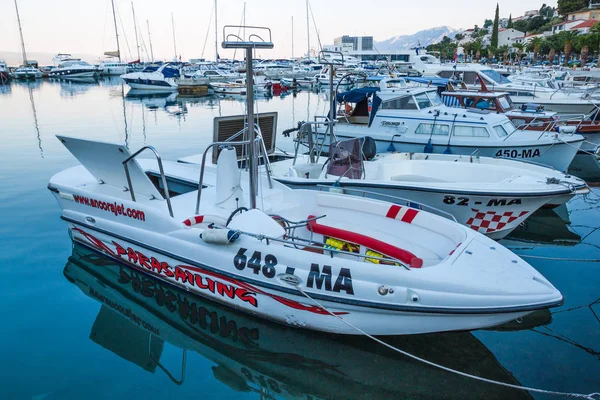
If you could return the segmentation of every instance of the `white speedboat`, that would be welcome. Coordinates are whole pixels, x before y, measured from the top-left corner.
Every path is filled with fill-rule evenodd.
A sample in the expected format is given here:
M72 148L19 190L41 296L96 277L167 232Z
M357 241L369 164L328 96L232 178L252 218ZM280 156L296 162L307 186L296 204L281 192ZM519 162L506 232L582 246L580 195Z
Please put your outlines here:
M228 94L241 95L245 95L247 90L246 85L242 83L230 82L210 82L209 85L213 90L215 94Z
M97 73L97 68L94 66L86 62L79 59L72 59L71 58L62 60L56 68L51 69L48 73L49 77L64 79L77 78L93 78Z
M384 153L376 155L367 161L364 156L362 143L358 138L337 143L329 158L322 157L312 164L308 156L271 163L273 178L293 188L318 189L322 186L332 186L349 194L385 199L391 196L407 199L409 204L434 212L440 211L452 215L458 222L495 239L501 239L517 227L536 210L542 207L552 208L565 203L575 195L589 193L589 188L583 180L545 167L510 160L468 156L418 153Z
M41 79L43 76L42 72L37 68L32 66L21 66L14 71L13 76L16 79Z
M48 187L60 205L72 239L143 272L200 295L249 313L287 325L342 334L360 334L352 325L370 334L387 335L474 329L500 324L539 310L562 304L563 298L559 291L530 265L502 246L472 229L445 218L414 208L368 198L310 190L293 190L258 174L259 153L266 157L265 146L254 118L253 88L247 87L248 128L245 141L213 143L205 150L220 150L216 168L162 161L156 149L146 146L132 154L122 145L59 136L60 140L81 164L58 173L51 178ZM248 87L252 77L252 55L255 48L272 48L269 31L262 27L263 31L249 36L262 38L260 42L243 41L223 42L224 48L242 48L246 50ZM248 173L238 169L237 152L232 145L237 145L247 157ZM156 160L137 160L137 156L146 148L154 153Z
M161 91L176 91L178 87L178 80L180 76L180 69L168 63L162 65L159 67L153 66L149 66L140 72L134 72L121 75L121 77L132 89Z
M296 78L282 77L280 80L282 84L292 88L312 88L312 87L315 83L315 79L313 78L301 78L303 77Z
M375 140L378 152L385 152L390 149L406 152L427 152L469 155L476 151L486 157L501 157L540 163L565 172L584 140L581 135L523 130L518 131L506 116L487 111L453 108L443 105L434 87L409 86L403 78L382 80L379 88L364 88L337 95L337 101L346 107L335 123L336 138L343 139L370 136ZM321 140L329 141L327 123L317 129L316 141ZM367 105L372 97L372 107ZM355 104L349 110L347 104Z
M562 296L545 278L523 260L492 240L465 226L421 210L366 198L307 190L292 190L276 182L270 190L267 179L261 179L255 190L262 194L255 203L262 208L239 213L254 200L239 186L248 180L248 174L238 172L234 150L222 150L216 170L203 173L201 194L197 189L201 167L148 160L133 160L125 146L65 137L58 137L82 164L56 174L47 185L63 209L62 215L74 240L149 274L190 291L244 311L285 324L317 330L349 334L358 333L328 313L334 313L369 333L379 335L474 329L503 323L533 311L562 304ZM298 291L298 287L325 306L328 312L317 306ZM126 163L128 174L122 172Z

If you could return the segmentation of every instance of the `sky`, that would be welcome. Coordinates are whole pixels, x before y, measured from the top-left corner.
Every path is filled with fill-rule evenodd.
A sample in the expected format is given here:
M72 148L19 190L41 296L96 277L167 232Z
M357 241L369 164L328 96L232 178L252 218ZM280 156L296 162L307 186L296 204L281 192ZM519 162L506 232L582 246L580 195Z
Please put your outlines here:
M314 21L310 20L310 47L318 50L317 31L323 45L333 43L333 38L345 35L371 35L377 41L434 27L446 25L456 29L473 27L474 23L481 26L486 18L493 19L497 0L429 0L425 3L403 0L378 0L372 3L364 0L310 0ZM89 54L96 58L86 61L95 62L106 51L116 50L114 27L110 0L17 0L27 52ZM147 21L149 21L155 59L172 59L175 53L172 33L171 12L175 23L176 54L184 60L201 57L215 59L215 45L213 0L133 0L139 34L143 36L149 53ZM292 31L293 35L293 57L306 54L307 38L306 0L217 0L219 47L222 40L222 25L239 25L246 5L246 25L266 26L272 29L274 49L258 51L257 56L264 58L292 57ZM137 58L131 0L114 0L118 11L117 20L121 45L121 54L128 62ZM21 51L14 0L0 0L0 51ZM505 0L500 2L500 17L519 16L528 10L541 8L542 0ZM220 57L232 57L234 51L219 49ZM556 7L556 0L545 3Z

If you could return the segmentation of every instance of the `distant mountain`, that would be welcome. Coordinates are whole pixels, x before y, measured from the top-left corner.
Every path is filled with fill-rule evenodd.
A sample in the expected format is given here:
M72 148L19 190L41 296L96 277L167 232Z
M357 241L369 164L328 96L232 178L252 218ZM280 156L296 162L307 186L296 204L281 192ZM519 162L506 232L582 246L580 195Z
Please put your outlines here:
M447 36L453 38L459 31L448 26L442 26L420 31L410 35L404 35L396 36L386 40L374 43L374 45L378 51L388 50L404 50L416 47L418 46L425 47L431 44L441 41L444 36Z
M53 65L52 59L57 53L33 52L27 52L27 56L29 60L34 60L38 62L40 66ZM10 66L18 66L22 64L22 52L0 51L0 59L6 62ZM98 56L94 56L89 54L71 54L75 58L80 58L91 63L97 63Z

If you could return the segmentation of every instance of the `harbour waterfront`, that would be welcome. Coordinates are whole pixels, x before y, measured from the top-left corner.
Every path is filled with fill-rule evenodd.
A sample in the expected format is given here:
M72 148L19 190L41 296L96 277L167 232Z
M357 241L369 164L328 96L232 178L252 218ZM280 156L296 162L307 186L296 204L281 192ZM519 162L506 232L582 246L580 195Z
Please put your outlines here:
M2 398L160 398L168 396L191 397L202 393L214 398L256 398L272 396L276 398L388 398L409 397L440 398L495 398L528 397L527 393L505 392L493 386L433 370L394 354L363 338L346 338L298 331L244 316L195 298L197 305L259 332L249 351L239 351L239 343L210 330L200 335L176 331L189 326L173 311L155 311L156 320L176 328L164 340L160 363L176 377L180 377L182 348L188 348L185 384L176 386L159 367L153 373L122 356L114 348L94 337L101 312L124 324L128 322L119 314L120 306L141 317L152 303L120 293L111 298L99 292L120 284L93 274L93 265L76 265L76 260L89 260L91 256L74 251L54 200L45 187L51 175L77 162L55 138L56 134L123 143L133 151L148 143L156 147L165 159L175 159L199 152L212 141L213 117L245 113L245 104L242 97L182 99L173 94L142 94L129 91L117 77L96 82L14 82L0 87L0 125L4 141L1 149L2 251L1 261L6 277L0 284L4 325L0 350ZM545 389L588 393L600 387L600 286L599 263L572 261L600 259L600 191L595 187L589 195L575 198L563 208L534 215L501 243L523 256L564 294L565 304L546 315L536 316L502 329L390 338L393 344L444 365L486 377ZM279 132L315 115L325 115L328 103L323 94L300 92L289 96L258 99L258 112L278 111ZM577 174L592 180L600 175L593 161L580 157ZM292 150L292 141L278 134L278 148ZM374 378L384 368L396 385ZM166 328L148 317L145 322L164 333ZM81 282L95 288L82 293ZM288 341L290 348L273 344ZM72 255L68 271L62 272ZM110 309L101 311L101 302Z

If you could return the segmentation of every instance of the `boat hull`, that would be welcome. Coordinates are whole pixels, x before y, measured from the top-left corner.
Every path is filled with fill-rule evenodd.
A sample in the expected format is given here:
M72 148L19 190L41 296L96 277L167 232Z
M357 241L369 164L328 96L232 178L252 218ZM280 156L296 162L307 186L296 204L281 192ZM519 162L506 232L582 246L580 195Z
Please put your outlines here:
M536 99L528 98L514 97L510 96L513 102L519 108L524 104L533 102L544 106L544 110L560 113L571 114L588 114L597 108L591 102L575 101L571 102L558 100L554 101L541 98L534 98Z
M161 83L159 83L148 81L131 79L127 79L123 78L126 83L133 89L140 90L165 91L177 91L177 85L172 85L165 81L156 81Z
M143 273L206 298L263 318L294 327L341 334L356 335L361 333L317 306L313 302L294 290L284 291L274 289L225 272L223 268L210 267L140 242L93 229L87 226L69 221L68 226L74 241L98 251ZM364 305L359 302L342 302L329 300L325 297L313 295L330 312L341 316L345 321L373 335L415 334L440 331L440 326L444 326L446 330L468 330L493 326L519 318L532 312L531 308L525 309L477 311L463 309L450 312L422 310L416 311L404 311L396 309L385 309ZM167 276L165 266L174 271L173 276ZM546 305L539 305L540 309L549 307ZM149 260L157 260L151 264Z
M77 78L93 78L96 74L96 70L84 70L80 71L68 71L50 72L48 77L64 79Z
M566 171L582 144L583 140L567 143L559 141L545 144L521 143L517 141L512 142L507 141L503 147L493 146L470 146L431 142L432 153L443 154L471 155L477 153L483 157L499 157L518 161L531 162L556 169L560 171ZM357 134L336 128L336 137L340 140L349 139L369 135L375 140L377 153L384 153L391 150L395 151L417 153L424 152L428 140L414 141L404 141L396 136L371 135L367 132ZM329 137L323 139L322 135L317 134L315 139L317 143L324 140L326 145L329 146Z

